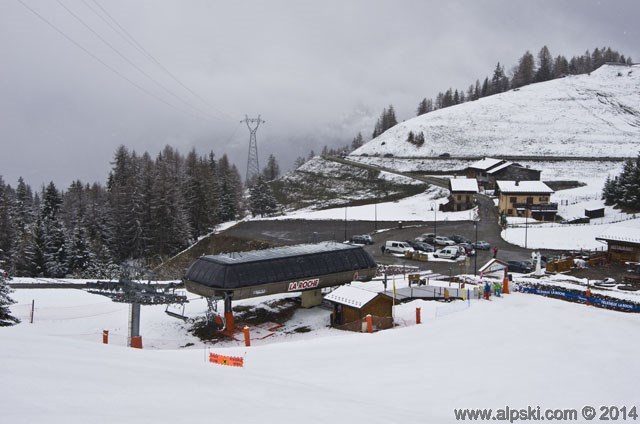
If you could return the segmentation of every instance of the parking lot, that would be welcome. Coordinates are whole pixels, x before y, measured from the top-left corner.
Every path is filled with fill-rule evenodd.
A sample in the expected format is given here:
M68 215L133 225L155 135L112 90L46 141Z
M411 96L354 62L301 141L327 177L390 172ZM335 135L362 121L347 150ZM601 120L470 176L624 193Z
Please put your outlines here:
M361 234L373 234L374 245L364 245L379 264L403 264L417 266L423 270L430 270L444 275L464 273L474 273L474 269L479 268L492 257L492 250L477 250L477 256L461 261L452 261L444 260L425 262L409 260L399 255L382 254L381 247L387 239L400 241L411 240L424 233L434 233L446 236L457 234L465 237L472 241L476 241L476 231L472 221L439 222L434 226L433 222L424 221L404 222L400 224L396 222L347 221L345 230L345 221L297 220L270 220L268 221L251 221L243 222L227 230L225 234L236 236L267 240L279 244L292 244L325 241L344 241L354 235ZM498 224L482 218L477 230L477 239L488 241L493 249L495 245L498 249L497 257L502 260L530 260L532 251L506 243L500 238ZM542 249L541 253L546 256L555 253Z

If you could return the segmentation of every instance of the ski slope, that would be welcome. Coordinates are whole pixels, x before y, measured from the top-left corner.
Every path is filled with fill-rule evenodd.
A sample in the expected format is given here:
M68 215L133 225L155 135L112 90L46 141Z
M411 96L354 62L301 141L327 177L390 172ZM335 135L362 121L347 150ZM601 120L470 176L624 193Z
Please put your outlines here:
M349 333L326 329L317 323L312 333L284 342L266 342L248 348L238 346L214 348L215 353L245 357L245 368L226 367L205 362L206 352L202 347L133 350L118 344L102 345L100 318L69 319L45 319L42 315L35 323L0 329L0 403L3 424L46 422L51 424L96 423L235 422L323 423L332 422L402 423L455 422L453 408L525 408L530 405L546 408L581 408L585 405L637 405L636 387L640 364L632 359L640 347L636 334L640 317L515 292L505 297L448 304L418 301L396 307L396 316L402 327L372 334ZM77 308L109 301L103 297L70 290L59 290L68 300L57 299L61 308ZM143 307L141 334L158 332L156 314ZM51 290L20 290L14 294L20 303L37 296L41 304L51 295ZM103 315L103 322L126 322L126 311ZM75 332L87 332L87 322L93 325L97 336L89 340L71 335ZM423 325L414 325L414 313L417 306L423 307ZM167 329L165 337L180 337L180 330Z
M392 154L396 157L429 157L447 153L453 156L530 156L635 157L640 149L640 65L605 65L590 74L572 76L536 84L436 111L402 122L353 152L351 156ZM425 133L424 146L416 147L406 141L409 131Z

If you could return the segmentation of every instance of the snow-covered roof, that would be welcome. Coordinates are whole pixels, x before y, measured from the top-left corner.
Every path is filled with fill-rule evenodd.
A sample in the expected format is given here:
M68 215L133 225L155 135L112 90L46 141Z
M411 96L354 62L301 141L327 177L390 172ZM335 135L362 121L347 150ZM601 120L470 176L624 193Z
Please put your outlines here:
M492 174L509 166L513 165L513 162L505 161L507 162L498 165L488 170L487 171L488 174Z
M619 241L624 242L640 244L640 228L627 227L621 226L609 226L601 235L596 237L597 240Z
M497 181L496 183L498 188L501 193L515 193L550 194L555 192L542 181Z
M450 181L451 192L478 192L478 185L476 179L462 178L451 178Z
M504 160L486 157L482 159L469 165L469 168L484 170L486 170L498 164Z
M379 294L376 292L369 291L350 286L342 286L325 296L325 300L349 306L360 308L368 303Z

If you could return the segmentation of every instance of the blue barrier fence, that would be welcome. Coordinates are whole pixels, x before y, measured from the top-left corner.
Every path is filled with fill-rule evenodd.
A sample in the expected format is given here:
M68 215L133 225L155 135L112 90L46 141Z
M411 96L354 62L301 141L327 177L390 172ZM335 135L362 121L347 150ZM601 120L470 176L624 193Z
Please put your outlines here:
M521 286L518 290L522 292L567 299L577 301L589 302L595 306L599 306L608 309L616 309L631 312L640 312L640 305L639 305L618 300L610 300L578 293L570 292L554 289L544 289L533 287Z

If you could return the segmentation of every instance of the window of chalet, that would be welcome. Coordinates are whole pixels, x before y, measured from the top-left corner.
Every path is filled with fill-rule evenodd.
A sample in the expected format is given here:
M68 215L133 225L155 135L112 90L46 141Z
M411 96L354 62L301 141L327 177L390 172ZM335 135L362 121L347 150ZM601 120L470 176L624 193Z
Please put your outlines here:
M515 197L509 197L509 203L516 203L518 200L518 198L514 196Z

